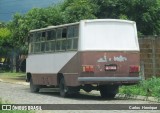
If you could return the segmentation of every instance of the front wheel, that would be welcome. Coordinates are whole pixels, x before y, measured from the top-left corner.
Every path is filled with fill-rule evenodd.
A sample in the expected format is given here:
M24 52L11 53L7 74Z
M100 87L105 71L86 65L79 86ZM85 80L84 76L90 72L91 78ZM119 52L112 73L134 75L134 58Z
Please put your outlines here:
M99 89L100 91L101 97L104 98L108 98L113 99L118 92L119 86L111 85L101 85Z
M32 77L30 80L30 88L31 92L39 92L39 88L40 89L38 85L34 85L33 82Z

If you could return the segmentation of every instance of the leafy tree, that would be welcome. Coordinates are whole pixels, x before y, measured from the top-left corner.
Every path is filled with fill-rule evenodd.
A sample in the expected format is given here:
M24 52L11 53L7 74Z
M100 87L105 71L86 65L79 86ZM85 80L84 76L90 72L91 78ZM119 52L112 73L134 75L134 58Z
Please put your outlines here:
M42 27L46 27L51 25L55 25L63 23L62 15L60 14L59 9L58 7L54 6L55 7L41 8L36 8L29 11L25 16L25 24L27 24L28 28L28 30L42 28Z
M64 0L64 2L55 6L56 5L46 8L35 8L31 10L26 14L25 15L15 14L13 20L9 23L9 27L11 31L12 35L12 40L11 40L14 47L19 48L25 47L24 46L24 44L28 35L29 30L34 29L36 29L53 25L56 25L66 23L76 22L83 19L105 18L126 19L136 21L138 29L139 32L145 35L149 35L160 34L160 1L158 0Z
M136 21L138 30L141 33L145 35L149 35L160 34L160 1L158 0L90 0L99 6L99 9L96 15L99 18L108 18L123 19L127 19L131 20Z
M0 28L0 47L6 47L10 45L11 33L9 29L7 28Z
M3 26L1 26L0 31L0 56L7 56L8 52L11 48L11 40L10 42L11 38L11 33L9 29Z
M3 22L0 22L0 28L5 27L7 25Z
M95 4L94 4L89 0L66 0L62 6L61 7L62 13L63 11L62 15L63 13L63 18L66 23L77 22L83 19L93 19L98 18L95 15L97 11L98 6Z

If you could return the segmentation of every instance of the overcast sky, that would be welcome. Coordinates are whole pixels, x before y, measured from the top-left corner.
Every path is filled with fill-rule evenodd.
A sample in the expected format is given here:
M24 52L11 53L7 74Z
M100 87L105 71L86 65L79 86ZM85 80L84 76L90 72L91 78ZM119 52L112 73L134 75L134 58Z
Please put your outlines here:
M16 12L18 12L22 14L26 13L29 10L33 8L37 8L46 7L57 3L63 0L0 0L0 21L5 21L3 22L11 20L13 16Z

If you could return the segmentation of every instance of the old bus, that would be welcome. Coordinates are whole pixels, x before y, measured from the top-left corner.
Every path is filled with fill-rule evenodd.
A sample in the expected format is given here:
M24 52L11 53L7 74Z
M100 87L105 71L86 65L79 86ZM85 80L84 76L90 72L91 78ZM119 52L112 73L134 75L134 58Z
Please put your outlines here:
M29 34L29 51L28 56L26 62L26 71L27 75L26 77L26 81L30 82L30 88L32 92L38 92L40 88L47 87L58 87L62 97L65 97L69 95L78 92L81 88L88 92L92 90L99 90L102 97L107 97L114 98L117 92L120 85L130 85L138 83L142 79L139 75L140 66L139 47L137 35L136 23L132 21L125 20L111 19L96 19L94 20L81 20L80 22L48 27L40 29L31 30Z

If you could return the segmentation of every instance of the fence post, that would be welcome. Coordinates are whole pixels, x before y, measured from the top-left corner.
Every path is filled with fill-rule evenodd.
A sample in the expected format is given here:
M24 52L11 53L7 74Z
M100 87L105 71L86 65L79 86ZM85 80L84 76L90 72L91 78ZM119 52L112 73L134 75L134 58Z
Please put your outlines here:
M144 65L144 62L142 60L140 63L140 76L142 77L142 81L143 80L147 79L145 77Z
M156 57L155 54L156 56L155 47L155 43L156 37L153 37L152 40L152 56L153 70L153 76L156 76Z

